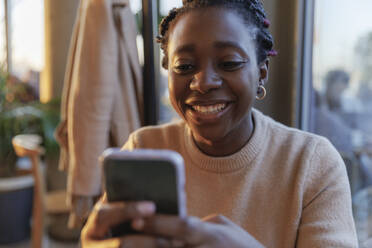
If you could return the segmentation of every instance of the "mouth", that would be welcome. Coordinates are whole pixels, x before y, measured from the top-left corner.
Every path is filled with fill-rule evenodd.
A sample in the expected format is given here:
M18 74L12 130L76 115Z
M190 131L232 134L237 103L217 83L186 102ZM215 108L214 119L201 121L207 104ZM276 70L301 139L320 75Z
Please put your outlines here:
M215 114L221 112L227 107L227 103L217 103L219 104L207 105L195 105L191 106L192 109L197 112L203 114Z
M231 104L232 103L226 102L219 102L217 103L195 103L191 104L191 105L187 104L189 114L192 118L193 119L198 122L203 121L213 122L216 121L222 117L228 110Z

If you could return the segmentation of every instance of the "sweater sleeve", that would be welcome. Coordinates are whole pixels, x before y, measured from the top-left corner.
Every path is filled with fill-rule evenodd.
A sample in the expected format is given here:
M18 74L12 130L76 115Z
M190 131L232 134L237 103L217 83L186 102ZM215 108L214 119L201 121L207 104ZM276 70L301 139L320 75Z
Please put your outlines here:
M303 206L296 247L358 247L355 227L352 213L350 188L345 166L341 157L333 146L325 139L321 139L316 146L311 159L310 159L304 185L303 202Z

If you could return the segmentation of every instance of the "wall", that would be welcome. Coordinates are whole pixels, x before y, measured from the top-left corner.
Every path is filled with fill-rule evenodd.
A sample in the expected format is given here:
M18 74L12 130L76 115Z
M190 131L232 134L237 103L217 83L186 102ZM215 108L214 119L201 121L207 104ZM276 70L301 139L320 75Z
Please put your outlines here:
M268 96L262 101L257 103L256 107L266 114L278 121L291 126L295 126L296 100L297 61L297 49L299 44L298 33L298 0L264 0L264 5L269 19L271 23L270 29L275 41L275 48L279 53L277 57L271 58L270 65L269 80L266 86Z
M64 76L66 65L68 51L73 25L74 24L79 2L78 0L44 0L45 12L45 67L42 73L42 77L40 91L40 98L42 102L46 102L55 97L60 97L62 92Z

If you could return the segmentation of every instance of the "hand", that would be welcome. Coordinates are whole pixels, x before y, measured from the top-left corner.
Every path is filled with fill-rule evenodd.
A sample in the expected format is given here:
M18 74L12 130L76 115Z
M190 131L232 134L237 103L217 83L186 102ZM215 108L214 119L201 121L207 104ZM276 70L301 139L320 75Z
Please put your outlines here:
M210 247L217 248L237 248L264 247L257 240L244 230L224 216L216 215L205 218L203 221L195 217L188 217L182 218L174 216L159 215L144 219L138 219L132 223L133 228L139 231L143 231L145 234L162 236L174 241L172 247L201 247L206 248Z
M107 238L110 228L119 224L125 221L137 220L151 216L155 214L155 208L154 204L150 202L114 203L108 203L104 196L95 206L89 217L87 222L82 231L81 238L82 247L95 248L101 247L105 248L128 247L170 247L170 242L164 239L146 235L130 235L123 237Z

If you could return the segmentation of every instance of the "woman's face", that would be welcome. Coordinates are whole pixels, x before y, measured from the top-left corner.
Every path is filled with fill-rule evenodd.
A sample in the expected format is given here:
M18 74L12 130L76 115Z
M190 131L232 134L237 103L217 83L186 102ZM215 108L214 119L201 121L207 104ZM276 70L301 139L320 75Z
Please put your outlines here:
M171 28L168 44L169 91L171 103L180 116L184 119L192 131L194 139L199 144L203 143L207 144L220 143L226 140L248 140L252 131L251 110L260 80L265 80L267 69L266 64L262 62L262 66L258 66L255 51L256 47L250 30L239 15L234 11L221 8L211 7L206 9L194 10L182 15Z

